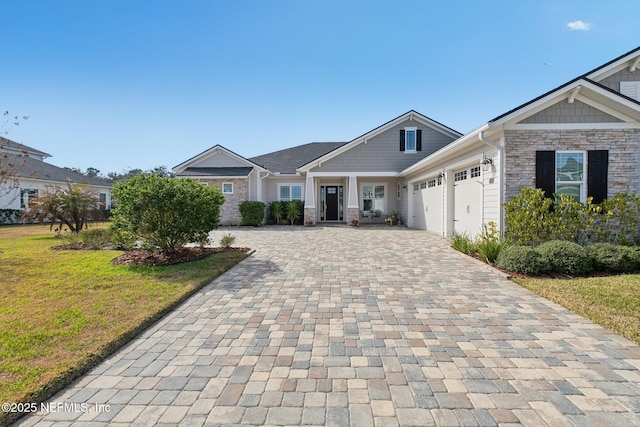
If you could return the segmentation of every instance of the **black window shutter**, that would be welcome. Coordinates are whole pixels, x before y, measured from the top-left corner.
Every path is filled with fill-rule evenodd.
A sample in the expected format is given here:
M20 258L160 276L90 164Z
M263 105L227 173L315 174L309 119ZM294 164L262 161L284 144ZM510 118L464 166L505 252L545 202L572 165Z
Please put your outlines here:
M403 129L401 130L400 131L400 151L404 152L405 150L405 130Z
M555 193L555 151L536 151L536 188L539 188L543 190L546 198L553 198L553 194Z
M607 198L608 182L608 150L590 150L588 153L587 176L587 197L593 197L592 203L596 204L600 203Z
M416 151L422 151L422 131L421 129L417 129L416 134Z

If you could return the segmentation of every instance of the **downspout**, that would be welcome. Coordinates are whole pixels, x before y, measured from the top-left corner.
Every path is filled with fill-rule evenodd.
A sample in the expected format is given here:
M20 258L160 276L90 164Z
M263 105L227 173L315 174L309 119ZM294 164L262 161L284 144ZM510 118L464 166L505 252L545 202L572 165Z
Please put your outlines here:
M504 151L502 147L499 142L495 142L485 138L483 129L478 134L480 141L484 143L497 149L498 151L499 164L500 170L498 176L499 181L498 185L499 189L499 213L500 223L499 228L502 235L504 232L504 216L503 212L504 192L504 187L503 189L504 181L503 177L504 173ZM483 196L483 208L484 206L484 194ZM483 218L484 216L484 207L483 209ZM483 190L484 192L484 185Z

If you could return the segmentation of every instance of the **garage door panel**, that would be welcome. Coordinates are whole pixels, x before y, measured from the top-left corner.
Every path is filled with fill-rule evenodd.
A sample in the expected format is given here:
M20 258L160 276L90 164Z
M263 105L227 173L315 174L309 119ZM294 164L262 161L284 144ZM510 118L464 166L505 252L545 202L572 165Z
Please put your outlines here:
M436 185L436 178L416 184L415 183L413 197L413 211L414 227L440 233L442 221L442 198L441 185Z
M459 233L466 233L474 238L481 231L482 215L482 188L480 167L468 168L454 172L454 230Z

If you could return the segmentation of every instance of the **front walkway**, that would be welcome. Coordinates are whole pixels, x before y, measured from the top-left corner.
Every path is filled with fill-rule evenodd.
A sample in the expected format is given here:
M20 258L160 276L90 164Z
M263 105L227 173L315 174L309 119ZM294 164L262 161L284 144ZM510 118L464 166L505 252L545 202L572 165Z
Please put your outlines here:
M423 231L386 227L280 227L224 229L213 233L216 242L227 231L237 236L236 245L256 248L255 254L202 290L190 300L52 400L57 412L40 413L22 420L21 425L48 425L161 424L193 426L229 424L394 426L457 425L606 426L640 425L640 347L510 282L494 270L448 248L446 242Z

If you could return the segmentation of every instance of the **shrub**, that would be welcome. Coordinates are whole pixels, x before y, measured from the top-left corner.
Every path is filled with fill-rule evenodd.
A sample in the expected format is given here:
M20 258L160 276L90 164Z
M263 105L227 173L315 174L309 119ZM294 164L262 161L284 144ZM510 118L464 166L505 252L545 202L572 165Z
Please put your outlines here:
M491 263L495 262L498 256L508 245L508 241L501 236L496 223L492 221L482 226L482 232L479 237L479 238L475 244L475 249L479 256L483 258L486 262Z
M638 213L640 210L640 194L617 193L612 199L604 200L601 206L606 213L606 217L605 225L607 233L611 242L625 245L632 245L640 243L640 217Z
M225 200L219 188L212 186L204 186L189 178L167 178L152 174L150 175L139 175L127 181L118 183L113 187L113 197L118 200L118 205L112 211L112 225L116 242L126 248L133 247L139 240L145 249L157 248L169 252L175 252L189 242L202 243L208 242L209 232L218 226L220 207Z
M451 242L451 246L455 249L463 253L470 255L475 253L476 251L475 245L472 239L468 233L462 233L454 231L450 233L449 237Z
M498 267L508 271L528 275L537 275L545 272L549 270L549 265L542 255L530 246L520 245L512 245L501 251L496 260Z
M263 224L264 218L265 203L257 201L244 201L240 203L239 208L241 214L242 220L242 225L255 226L259 226Z
M591 261L585 248L576 243L567 241L557 240L553 240L544 243L537 247L536 249L549 264L552 271L572 275L582 275L591 271Z
M112 229L96 228L82 230L79 234L79 239L92 249L101 249L110 244L113 234Z
M553 228L555 219L552 213L553 200L549 198L544 198L544 190L529 187L525 187L509 202L504 204L505 217L507 225L508 236L513 240L521 244L533 245L541 242L550 235L550 233Z
M221 238L219 242L220 246L226 249L232 248L231 247L235 241L236 237L229 233L227 234L226 234Z
M22 211L14 209L0 209L0 225L15 224L19 224L19 219L22 214Z
M586 247L593 265L596 270L619 273L633 271L638 267L638 259L636 250L630 247L617 245L610 243L597 243Z

